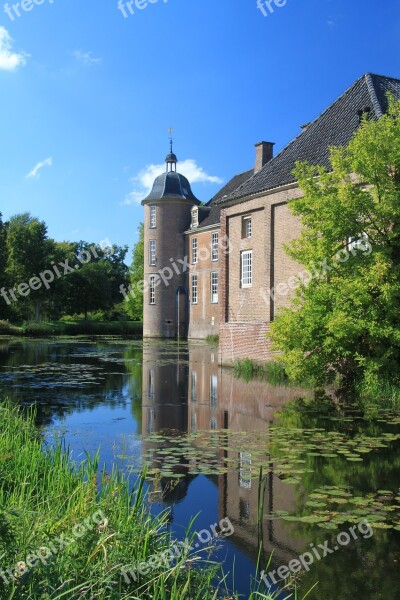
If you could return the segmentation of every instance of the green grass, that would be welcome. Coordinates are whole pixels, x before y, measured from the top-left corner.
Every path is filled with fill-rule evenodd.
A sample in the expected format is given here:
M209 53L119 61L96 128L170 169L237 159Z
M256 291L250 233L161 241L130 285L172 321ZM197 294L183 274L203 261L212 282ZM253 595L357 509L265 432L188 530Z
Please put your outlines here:
M77 467L69 461L68 450L59 445L48 448L35 427L35 415L32 409L26 416L7 402L0 405L0 563L3 570L0 574L0 596L1 600L50 599L121 599L125 598L156 600L215 600L229 595L226 589L221 597L211 584L216 572L223 576L220 566L213 564L211 560L199 563L186 555L176 559L176 564L162 565L128 584L121 572L122 567L143 562L171 548L171 538L167 527L168 513L152 516L144 492L145 479L143 475L132 492L123 476L115 470L110 473L99 471L98 456L88 457ZM258 599L273 600L272 596L256 589L248 595L249 600ZM37 560L37 550L42 547L43 560ZM193 536L194 526L192 522L187 538ZM71 542L61 550L62 542ZM52 549L51 557L44 547ZM76 526L84 524L84 531ZM11 579L9 568L16 579ZM36 559L26 556L36 554Z
M213 335L208 335L206 338L206 342L212 345L218 345L219 343L219 335L217 334L211 334Z
M84 319L76 320L43 322L26 322L19 326L13 325L0 320L0 335L6 335L36 337L65 336L84 335L117 335L126 336L141 335L143 330L142 322L126 321L99 321L97 320Z
M287 383L288 379L285 370L284 365L280 362L276 361L272 361L262 364L256 363L250 359L244 359L235 362L234 367L235 375L248 381L256 377L265 379L270 383L274 385L279 385Z
M20 330L21 329L16 326L9 323L8 321L0 320L0 335L18 335L20 334Z
M393 376L392 381L382 377L373 376L359 381L356 385L356 399L368 418L374 418L382 409L391 410L400 408L400 381Z

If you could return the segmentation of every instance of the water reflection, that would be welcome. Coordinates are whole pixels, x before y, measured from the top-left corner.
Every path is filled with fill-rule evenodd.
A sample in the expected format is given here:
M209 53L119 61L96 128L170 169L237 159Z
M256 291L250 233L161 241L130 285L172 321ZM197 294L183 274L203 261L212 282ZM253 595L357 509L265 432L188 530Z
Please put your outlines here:
M369 436L380 436L385 431L398 432L400 426L384 422L365 423L356 414L341 414L337 406L322 401L311 413L299 399L293 411L281 410L288 402L306 396L305 390L270 386L267 382L255 380L248 382L235 378L232 370L218 367L216 351L203 343L177 344L172 342L111 340L60 340L48 341L6 340L0 340L0 385L2 390L16 402L23 405L37 404L38 420L47 439L51 441L54 430L63 432L74 457L84 457L84 450L95 451L101 447L101 459L110 469L113 463L126 470L133 457L152 456L155 465L166 457L159 453L161 447L141 437L169 430L165 445L174 448L174 438L206 430L212 436L222 436L222 443L208 452L221 462L236 467L225 469L223 474L195 473L191 468L191 458L175 450L174 472L183 474L183 479L162 478L159 484L163 501L152 506L154 511L171 506L171 526L180 536L192 516L198 514L196 529L206 528L228 516L234 527L234 534L226 540L217 558L225 560L228 571L235 560L236 588L243 594L248 593L250 578L254 576L259 544L263 544L262 563L266 562L273 550L272 569L285 565L314 544L329 542L332 547L336 533L348 530L349 523L332 532L315 525L262 518L262 527L258 528L258 492L256 458L254 449L232 446L235 432L262 432L277 424L287 432L290 444L292 431L313 428L337 432L347 445L361 432ZM281 479L276 464L266 479L265 514L279 510L298 515L311 514L307 503L309 495L322 486L347 485L357 496L365 496L378 490L390 490L394 493L390 515L400 514L400 444L393 441L365 455L362 462L348 463L343 456L322 456L303 453L304 471L299 485L289 485ZM359 540L318 562L301 579L301 590L308 590L318 580L320 585L308 598L330 600L398 600L400 585L400 531L376 529L372 538Z
M263 381L248 382L235 378L233 369L223 369L217 365L217 352L204 344L192 343L171 356L156 343L145 343L143 350L143 419L142 430L148 434L171 430L182 433L193 433L204 430L246 431L263 431L274 422L274 414L288 401L304 396L307 392L303 389L274 387ZM217 492L218 520L228 516L236 530L229 541L251 560L253 572L261 541L264 549L263 558L266 562L273 548L276 561L283 565L298 554L304 545L304 539L292 539L284 522L263 520L261 531L258 525L258 483L253 477L251 453L219 449L217 453L219 459L234 458L238 464L238 470L229 470L227 474L206 476ZM271 512L277 507L288 512L296 509L296 488L288 485L272 474L268 478L268 486L265 507ZM188 496L189 487L204 476L187 474L187 469L178 467L174 471L186 475L173 487L173 493L169 493L170 481L164 477L161 482L165 504L173 504ZM154 465L164 459L155 449L153 453ZM166 441L161 451L174 447L172 441ZM148 452L152 442L144 442L143 453Z

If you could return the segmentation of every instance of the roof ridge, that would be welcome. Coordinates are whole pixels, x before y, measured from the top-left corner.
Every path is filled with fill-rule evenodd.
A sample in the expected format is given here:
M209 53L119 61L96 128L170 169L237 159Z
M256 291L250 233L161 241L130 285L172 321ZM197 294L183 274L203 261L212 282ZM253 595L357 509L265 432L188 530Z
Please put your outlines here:
M293 144L307 131L309 132L312 127L335 105L347 95L351 93L355 87L364 81L367 74L365 74L360 77L339 96L333 101L310 122L306 130L302 130L293 138L269 161L264 166L261 170L253 175L250 179L259 175L264 169L269 168L279 158L285 153L289 151ZM247 193L242 196L237 196L237 191L246 185L247 181L242 184L226 198L224 200L220 199L219 203L225 202L228 199L246 197ZM378 106L380 111L380 105L377 99ZM375 90L374 86L372 90Z
M375 111L378 118L381 118L384 114L377 95L373 78L375 76L370 73L366 73L364 77L366 82L369 94L372 102L374 106Z
M368 75L372 77L379 77L383 79L390 80L399 81L400 83L400 78L384 75L377 73L368 72L364 75Z

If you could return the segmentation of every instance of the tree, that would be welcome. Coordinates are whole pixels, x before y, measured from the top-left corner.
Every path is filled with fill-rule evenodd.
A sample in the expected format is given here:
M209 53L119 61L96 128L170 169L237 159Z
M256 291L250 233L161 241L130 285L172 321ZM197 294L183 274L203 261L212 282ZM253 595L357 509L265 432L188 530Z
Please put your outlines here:
M8 287L8 281L6 271L8 255L6 239L6 231L5 226L2 220L2 215L0 211L0 289ZM0 319L7 319L10 315L10 310L7 304L2 297L0 300Z
M80 267L65 277L64 288L63 310L64 314L84 314L86 319L90 311L103 310L108 310L121 301L120 287L127 284L127 273L128 269L124 262L127 251L127 246L121 247L114 245L108 248L101 248L95 244L91 244L81 241L76 246L76 256L71 264ZM80 255L86 264L79 265Z
M48 261L49 243L46 224L28 213L24 213L10 218L6 226L7 266L6 271L13 288L21 284L27 284L31 278L36 277L47 268ZM36 291L32 290L27 297L19 296L18 300L13 307L14 311L20 316L29 316L34 303L36 320L40 320L41 305L47 291L45 286Z
M331 148L331 170L302 163L296 165L295 176L305 196L290 202L292 213L300 217L303 227L300 237L287 247L288 254L306 268L307 278L300 276L292 307L280 312L272 326L272 337L276 349L281 350L289 375L296 379L309 379L318 384L331 383L338 372L346 386L361 381L370 382L399 373L400 348L400 103L389 96L389 112L377 121L365 119L347 148ZM320 262L320 274L315 276L315 266Z
M130 287L131 293L127 296L126 303L126 308L128 313L133 320L142 321L143 317L143 295L140 291L140 285L144 279L144 225L142 222L138 228L139 238L133 249L133 260L129 270L130 282Z

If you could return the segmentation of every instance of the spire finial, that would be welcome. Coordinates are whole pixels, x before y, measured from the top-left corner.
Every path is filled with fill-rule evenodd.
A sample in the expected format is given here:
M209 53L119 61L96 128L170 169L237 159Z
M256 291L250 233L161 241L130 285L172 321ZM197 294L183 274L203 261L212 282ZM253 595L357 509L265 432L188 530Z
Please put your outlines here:
M170 138L170 149L171 155L173 152L173 136L174 130L173 128L169 128L168 131Z
M170 144L170 152L166 159L166 164L167 162L166 168L167 172L170 171L176 171L177 156L173 153L173 132L174 132L173 128L169 128L168 131L170 139L169 138Z

